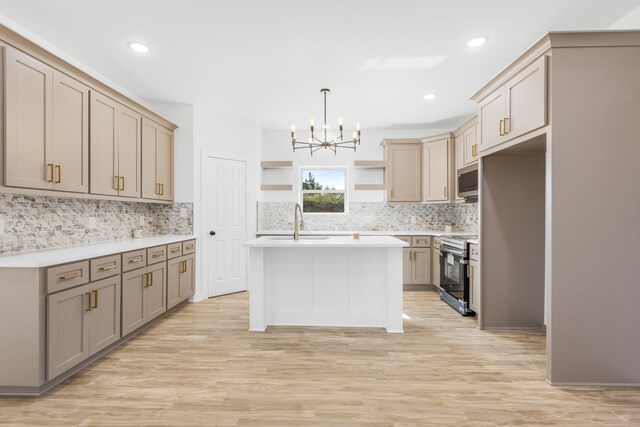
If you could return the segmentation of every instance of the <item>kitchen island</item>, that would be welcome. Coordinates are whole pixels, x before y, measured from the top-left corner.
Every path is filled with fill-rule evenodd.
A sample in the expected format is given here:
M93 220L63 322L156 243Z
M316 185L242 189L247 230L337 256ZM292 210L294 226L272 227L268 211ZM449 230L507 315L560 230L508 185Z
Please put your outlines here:
M402 248L408 244L391 236L365 236L355 239L351 236L301 236L298 241L289 236L265 236L245 243L249 248L250 331L265 331L268 325L351 327L384 327L390 333L403 333L402 300Z

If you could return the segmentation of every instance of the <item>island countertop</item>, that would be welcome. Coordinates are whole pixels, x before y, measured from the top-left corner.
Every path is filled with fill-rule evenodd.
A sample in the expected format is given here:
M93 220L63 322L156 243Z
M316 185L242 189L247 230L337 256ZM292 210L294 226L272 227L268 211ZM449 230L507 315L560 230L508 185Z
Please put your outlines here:
M244 246L260 248L281 248L302 247L309 248L313 247L317 248L356 247L368 248L383 247L391 248L396 247L400 248L410 246L406 242L390 236L362 236L358 239L354 239L353 236L300 236L300 240L295 240L290 236L264 236L244 243Z

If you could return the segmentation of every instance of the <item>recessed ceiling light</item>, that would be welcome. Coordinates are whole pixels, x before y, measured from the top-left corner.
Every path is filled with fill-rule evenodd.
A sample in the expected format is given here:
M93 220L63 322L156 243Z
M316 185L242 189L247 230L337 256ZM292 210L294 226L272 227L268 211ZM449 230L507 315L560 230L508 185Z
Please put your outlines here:
M437 96L436 94L430 93L432 94L428 94L424 96L425 101L426 100L430 100L428 101L434 100Z
M131 42L127 45L136 52L141 53L147 53L150 51L149 47L141 43L137 42Z
M486 43L487 39L486 37L482 36L471 39L467 42L467 46L472 48L481 46Z

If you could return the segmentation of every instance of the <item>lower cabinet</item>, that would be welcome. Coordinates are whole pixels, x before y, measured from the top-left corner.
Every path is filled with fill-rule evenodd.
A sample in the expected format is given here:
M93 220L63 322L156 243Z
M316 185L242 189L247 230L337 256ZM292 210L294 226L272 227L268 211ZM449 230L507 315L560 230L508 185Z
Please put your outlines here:
M169 309L195 294L195 283L194 254L169 260L167 263L167 308Z
M479 262L473 259L469 261L468 267L468 271L470 291L470 307L474 312L479 313L480 301L480 275Z
M434 247L431 254L432 258L432 279L431 283L435 286L440 287L440 249L434 245Z
M121 277L117 276L53 294L47 296L47 332L48 336L47 359L47 379L51 380L96 353L114 343L121 337L120 330L120 321Z
M408 284L425 285L431 283L431 252L430 248L403 248L403 283Z
M158 264L153 265L126 273L122 275L122 336L126 336L148 322L166 311L167 307L166 300L167 278L166 269L167 271L166 263L163 262Z

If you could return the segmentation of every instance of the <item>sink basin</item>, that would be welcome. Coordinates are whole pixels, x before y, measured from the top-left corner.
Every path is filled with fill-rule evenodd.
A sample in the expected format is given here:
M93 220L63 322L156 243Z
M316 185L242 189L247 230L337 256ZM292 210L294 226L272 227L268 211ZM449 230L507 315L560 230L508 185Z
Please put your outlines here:
M299 240L326 240L330 238L327 236L301 236L300 235ZM272 236L274 237L269 237L270 240L294 240L292 236Z

